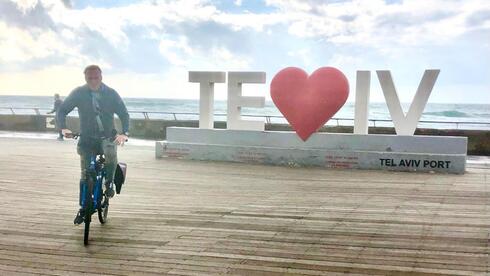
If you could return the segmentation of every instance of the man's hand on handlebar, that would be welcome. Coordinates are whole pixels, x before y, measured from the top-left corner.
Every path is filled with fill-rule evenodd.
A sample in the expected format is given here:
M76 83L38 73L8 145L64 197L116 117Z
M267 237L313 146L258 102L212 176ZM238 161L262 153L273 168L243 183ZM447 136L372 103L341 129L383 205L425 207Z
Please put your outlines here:
M118 145L123 146L126 141L128 140L128 136L127 136L123 134L120 134L116 136L114 142Z
M63 136L67 138L73 138L73 134L71 130L67 129L62 129L61 131Z

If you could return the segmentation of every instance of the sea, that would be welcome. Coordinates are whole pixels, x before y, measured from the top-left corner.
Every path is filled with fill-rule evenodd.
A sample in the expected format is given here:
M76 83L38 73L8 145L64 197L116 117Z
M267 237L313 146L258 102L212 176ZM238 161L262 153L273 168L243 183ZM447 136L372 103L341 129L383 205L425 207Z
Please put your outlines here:
M451 129L469 129L490 130L490 104L461 104L433 103L429 102L426 106L418 126L420 128ZM192 120L198 120L199 115L199 99L181 99L141 98L124 98L125 103L132 118L143 118L147 115L149 119ZM35 107L42 115L53 109L53 97L49 96L0 96L0 114L36 114ZM248 120L262 120L274 123L288 123L272 101L266 101L264 108L242 108L242 118ZM369 103L369 126L393 126L386 103ZM347 102L326 125L353 125L354 120L354 103ZM215 100L214 105L215 121L226 121L227 101ZM410 103L402 103L403 110L407 113ZM76 110L69 115L77 116Z

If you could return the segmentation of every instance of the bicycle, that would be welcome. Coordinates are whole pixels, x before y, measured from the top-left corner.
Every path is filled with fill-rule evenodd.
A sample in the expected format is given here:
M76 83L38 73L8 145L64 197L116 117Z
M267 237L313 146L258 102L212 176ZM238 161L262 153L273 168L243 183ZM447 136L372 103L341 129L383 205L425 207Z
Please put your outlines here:
M104 182L106 175L104 164L105 161L104 154L99 151L92 151L90 155L90 163L86 171L86 180L80 192L80 200L82 208L84 211L84 245L88 245L91 219L93 214L97 211L99 222L104 225L107 221L109 206L109 199L105 194L105 188ZM81 134L73 133L68 138L78 139ZM109 184L113 186L113 183Z

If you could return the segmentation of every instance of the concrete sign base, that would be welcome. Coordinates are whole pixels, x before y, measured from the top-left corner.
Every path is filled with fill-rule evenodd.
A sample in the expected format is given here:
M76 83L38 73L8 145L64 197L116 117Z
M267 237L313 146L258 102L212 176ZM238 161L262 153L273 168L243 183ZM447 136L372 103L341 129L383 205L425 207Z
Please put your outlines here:
M403 171L431 171L462 174L465 170L467 146L467 137L422 136L370 135L327 133L315 133L305 143L293 132L208 129L169 127L167 131L167 141L161 142L156 142L156 158L164 157L201 160L226 161L294 166L318 166L330 168L367 169L381 169Z

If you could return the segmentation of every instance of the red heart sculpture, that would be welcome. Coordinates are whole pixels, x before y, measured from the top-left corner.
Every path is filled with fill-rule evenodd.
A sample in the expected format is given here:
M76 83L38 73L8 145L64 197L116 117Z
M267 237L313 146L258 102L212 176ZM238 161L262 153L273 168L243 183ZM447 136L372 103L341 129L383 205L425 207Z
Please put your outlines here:
M309 76L306 72L299 68L293 67L288 67L277 73L272 80L270 89L272 100L302 140L304 141L326 123L345 103L348 97L349 91L349 86L348 81L344 74L336 68L330 67L323 67L318 69Z

